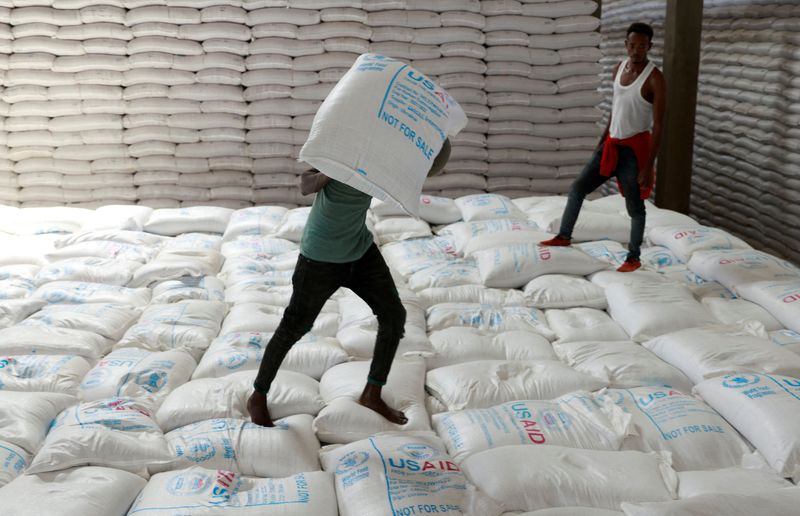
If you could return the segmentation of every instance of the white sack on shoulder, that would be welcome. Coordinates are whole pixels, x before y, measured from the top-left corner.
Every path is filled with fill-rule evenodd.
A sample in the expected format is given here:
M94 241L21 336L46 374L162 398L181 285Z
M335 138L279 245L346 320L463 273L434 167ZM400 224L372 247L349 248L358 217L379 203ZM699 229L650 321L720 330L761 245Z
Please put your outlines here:
M308 139L300 152L299 158L329 176L379 199L400 205L410 215L417 217L419 212L419 199L426 176L445 139L458 133L467 124L467 118L460 106L446 91L422 74L403 62L377 54L363 54L339 81L317 111ZM401 106L412 100L415 105L415 114Z

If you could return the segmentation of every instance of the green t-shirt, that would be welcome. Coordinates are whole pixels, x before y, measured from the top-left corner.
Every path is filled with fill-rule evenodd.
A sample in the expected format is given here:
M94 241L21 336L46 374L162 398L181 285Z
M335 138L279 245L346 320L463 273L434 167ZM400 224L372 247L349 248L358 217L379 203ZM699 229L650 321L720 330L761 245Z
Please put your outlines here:
M373 243L373 237L365 225L366 214L371 202L370 196L338 181L333 180L317 193L301 240L300 251L302 255L312 260L331 263L345 263L359 260Z

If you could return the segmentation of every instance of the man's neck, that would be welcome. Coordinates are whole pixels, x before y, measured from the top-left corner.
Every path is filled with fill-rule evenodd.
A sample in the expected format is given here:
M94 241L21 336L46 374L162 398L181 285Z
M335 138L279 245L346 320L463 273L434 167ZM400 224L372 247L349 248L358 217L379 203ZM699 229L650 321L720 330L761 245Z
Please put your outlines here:
M650 61L646 57L644 60L638 63L634 63L629 58L627 67L629 71L634 71L640 74Z

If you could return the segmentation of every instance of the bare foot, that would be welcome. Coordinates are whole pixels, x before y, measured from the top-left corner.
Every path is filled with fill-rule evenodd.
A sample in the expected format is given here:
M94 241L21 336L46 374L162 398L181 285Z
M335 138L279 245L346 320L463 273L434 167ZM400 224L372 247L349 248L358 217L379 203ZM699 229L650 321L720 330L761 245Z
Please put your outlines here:
M254 391L247 401L247 409L251 417L251 421L255 424L266 427L272 427L274 426L267 407L267 395Z
M391 422L400 425L405 425L408 421L403 412L390 407L381 399L381 386L367 383L360 397L358 403L378 413Z

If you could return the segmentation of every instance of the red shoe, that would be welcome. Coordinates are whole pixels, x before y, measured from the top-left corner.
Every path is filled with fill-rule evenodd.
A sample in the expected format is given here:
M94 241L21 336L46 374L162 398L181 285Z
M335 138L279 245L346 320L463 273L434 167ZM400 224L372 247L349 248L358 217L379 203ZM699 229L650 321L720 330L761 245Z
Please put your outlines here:
M551 239L539 242L539 245L546 246L571 246L571 239L567 238L558 235Z
M640 268L641 264L640 260L627 260L616 270L619 272L631 272L636 270Z

